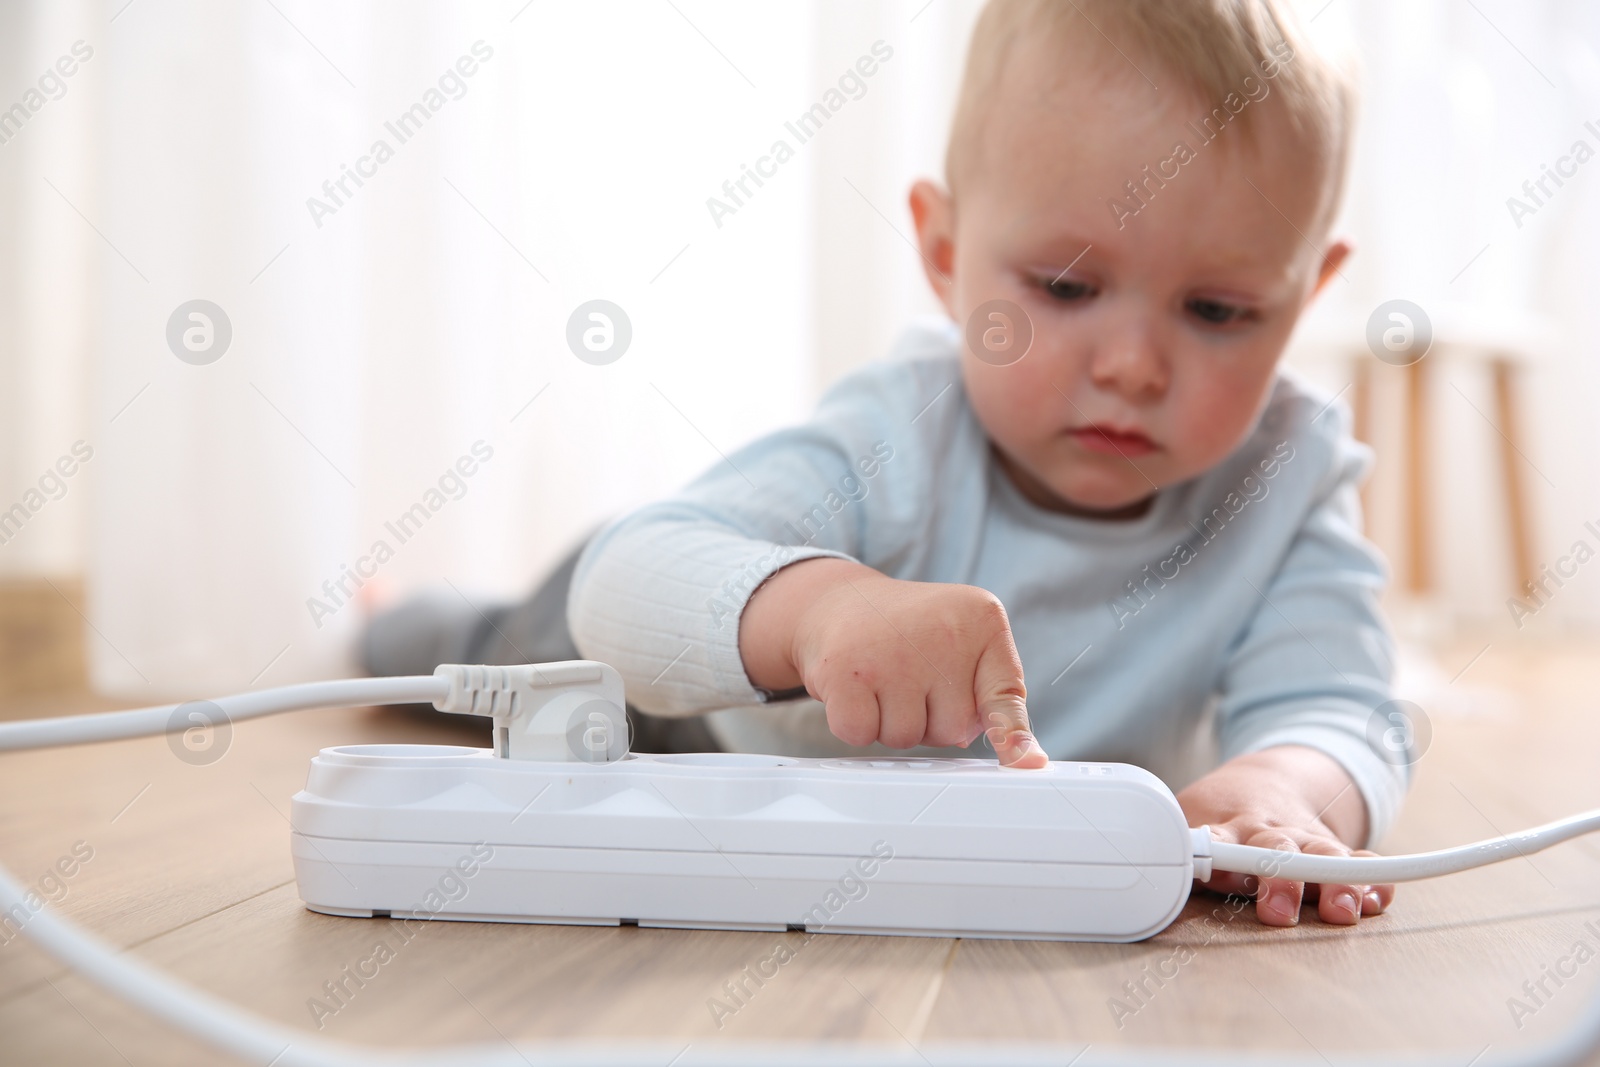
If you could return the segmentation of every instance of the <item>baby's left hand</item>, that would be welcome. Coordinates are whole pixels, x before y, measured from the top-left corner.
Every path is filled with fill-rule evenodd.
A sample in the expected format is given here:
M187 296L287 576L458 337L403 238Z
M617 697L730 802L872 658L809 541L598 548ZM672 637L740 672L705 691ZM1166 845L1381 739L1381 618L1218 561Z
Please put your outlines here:
M1284 745L1236 757L1188 786L1176 796L1191 826L1210 825L1215 840L1322 855L1375 855L1370 850L1353 850L1347 843L1366 838L1366 804L1341 765L1322 752L1302 746ZM1355 925L1361 917L1381 914L1394 899L1394 885L1326 885L1216 871L1210 881L1196 884L1215 892L1255 897L1257 919L1265 925L1292 926L1298 922L1302 898L1316 901L1319 919L1330 924Z

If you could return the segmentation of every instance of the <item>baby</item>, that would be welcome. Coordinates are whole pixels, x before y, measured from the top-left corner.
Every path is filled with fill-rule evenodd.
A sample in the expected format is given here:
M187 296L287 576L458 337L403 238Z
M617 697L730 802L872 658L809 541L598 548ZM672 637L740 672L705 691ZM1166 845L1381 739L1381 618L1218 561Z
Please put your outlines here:
M810 421L742 448L674 497L621 518L591 540L573 572L567 619L579 652L619 668L635 706L661 716L701 716L721 748L812 756L908 749L951 756L982 740L1009 766L1036 769L1053 757L1143 764L1177 786L1186 817L1226 841L1330 855L1361 854L1391 826L1410 779L1407 764L1369 736L1392 677L1392 643L1376 603L1386 568L1362 535L1357 489L1371 454L1349 436L1347 409L1277 366L1298 316L1351 250L1332 235L1354 108L1350 80L1309 48L1283 0L992 0L977 22L946 159L946 187L921 180L909 194L926 276L953 322L909 332L894 356L834 385ZM1261 923L1293 926L1305 892L1323 922L1350 925L1389 906L1393 886L1321 885L1217 874L1207 888L1253 895Z
M921 180L909 194L926 276L955 326L912 331L893 360L860 370L831 389L812 420L741 449L676 496L623 517L590 542L574 574L568 618L578 649L620 669L639 708L673 717L702 714L726 748L820 756L878 746L936 752L986 738L1003 764L1032 769L1052 758L1125 760L1180 780L1197 759L1220 763L1179 792L1188 819L1227 841L1342 856L1377 840L1392 823L1409 780L1405 764L1369 741L1369 722L1389 697L1392 645L1376 603L1386 569L1362 535L1357 490L1370 454L1349 436L1346 410L1277 366L1296 319L1350 251L1332 235L1354 108L1349 78L1309 48L1283 0L992 0L976 26L946 159L946 188ZM1262 923L1294 925L1305 886L1219 874L1209 888L1253 894ZM1392 886L1311 886L1322 922L1351 925L1389 905Z

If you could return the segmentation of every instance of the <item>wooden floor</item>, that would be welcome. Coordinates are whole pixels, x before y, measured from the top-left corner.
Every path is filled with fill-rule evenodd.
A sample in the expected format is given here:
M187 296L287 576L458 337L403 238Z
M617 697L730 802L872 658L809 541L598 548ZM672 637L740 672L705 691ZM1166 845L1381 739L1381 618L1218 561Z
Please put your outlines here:
M1600 950L1600 838L1574 841L1531 858L1401 889L1393 911L1351 930L1320 925L1309 908L1297 929L1264 929L1217 897L1195 897L1180 921L1151 941L1124 946L899 938L434 923L406 944L387 921L339 919L306 912L297 899L288 846L287 807L318 747L367 741L460 739L459 729L370 710L299 713L235 726L225 757L205 767L180 762L163 737L0 757L0 862L34 885L61 857L93 850L64 886L61 911L110 942L198 986L294 1027L318 1029L308 1001L384 941L398 949L341 1009L321 1020L322 1035L389 1046L557 1038L652 1039L709 1050L726 1041L833 1039L881 1043L886 1051L934 1050L949 1042L1059 1042L1064 1065L1081 1049L1143 1048L1244 1049L1340 1064L1383 1050L1448 1052L1463 1065L1525 1049L1567 1030L1600 994L1600 958L1586 960L1536 1005L1524 991L1583 943ZM1594 647L1520 648L1503 638L1450 684L1480 643L1439 652L1440 682L1418 698L1435 728L1404 815L1384 851L1422 851L1511 831L1600 805L1600 659ZM9 1064L210 1064L224 1060L123 1006L19 939L0 947L0 1061ZM730 979L787 939L798 954L719 1027L707 1004ZM9 717L95 708L87 699L7 707ZM1516 996L1535 1009L1517 1022L1507 1001Z

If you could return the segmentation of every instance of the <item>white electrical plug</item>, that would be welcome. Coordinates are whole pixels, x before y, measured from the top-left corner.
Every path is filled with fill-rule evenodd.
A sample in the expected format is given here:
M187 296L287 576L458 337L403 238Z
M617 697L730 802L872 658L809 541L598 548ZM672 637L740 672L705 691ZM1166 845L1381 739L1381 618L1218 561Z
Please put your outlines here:
M623 680L613 667L596 661L576 660L533 665L493 666L446 664L437 667L434 676L449 681L449 692L433 702L438 711L486 716L493 719L494 752L498 758L527 761L609 763L626 757L629 747Z

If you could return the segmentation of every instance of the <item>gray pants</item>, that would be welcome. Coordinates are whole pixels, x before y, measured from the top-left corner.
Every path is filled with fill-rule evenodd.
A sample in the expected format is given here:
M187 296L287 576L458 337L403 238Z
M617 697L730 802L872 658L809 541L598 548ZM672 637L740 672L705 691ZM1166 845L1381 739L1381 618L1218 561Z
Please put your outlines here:
M566 624L566 605L573 574L583 547L581 543L522 601L508 605L478 607L453 594L419 596L372 618L360 641L360 656L368 673L375 676L430 674L440 662L499 665L551 662L581 658ZM720 748L701 717L662 717L627 707L632 751L652 753L711 752Z

